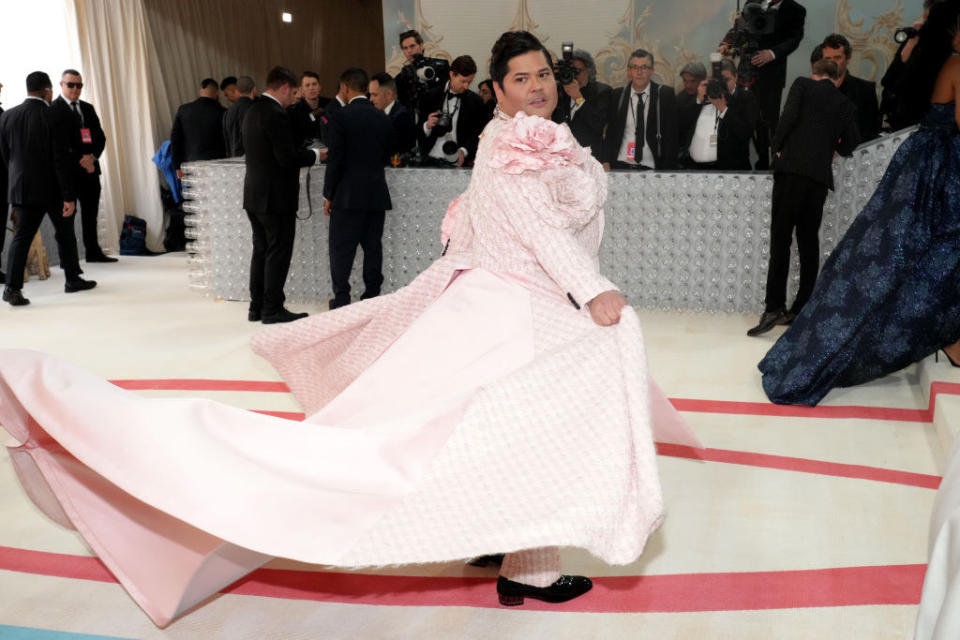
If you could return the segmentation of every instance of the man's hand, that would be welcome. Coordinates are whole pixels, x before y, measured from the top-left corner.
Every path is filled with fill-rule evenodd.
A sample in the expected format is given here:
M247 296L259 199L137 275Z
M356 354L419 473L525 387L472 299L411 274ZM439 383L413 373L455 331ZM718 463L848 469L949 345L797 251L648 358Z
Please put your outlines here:
M729 43L725 42L721 42L718 51L722 55L727 55L730 50L730 46Z
M177 178L182 180L182 179L184 175L183 171L177 168L176 173Z
M582 93L579 84L575 79L573 81L563 86L564 92L571 98L576 100L582 97Z
M63 209L62 214L64 218L72 216L75 211L75 201L63 201Z
M717 109L718 113L723 113L727 109L727 105L725 96L722 92L719 98L709 98L710 103Z
M425 122L425 126L427 130L432 130L437 123L440 113L439 111L430 114Z
M770 50L761 50L754 55L751 59L752 64L758 67L762 67L774 60L774 53Z
M79 161L79 164L89 173L95 173L95 157L91 154L84 154Z
M456 164L458 167L462 167L464 165L465 159L465 155L463 149L459 149L458 152L458 158Z
M602 166L605 172L609 172L611 170L611 166L609 162L604 162L603 161Z
M619 323L622 309L626 304L626 298L619 292L615 290L610 290L600 294L587 303L593 321L600 326L610 326Z
M323 211L325 216L329 217L331 214L331 201L326 199L324 200Z

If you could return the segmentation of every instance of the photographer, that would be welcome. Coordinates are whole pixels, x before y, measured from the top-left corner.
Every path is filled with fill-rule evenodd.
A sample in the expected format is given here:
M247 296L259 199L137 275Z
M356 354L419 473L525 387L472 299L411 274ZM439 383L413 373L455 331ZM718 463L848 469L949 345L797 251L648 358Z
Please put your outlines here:
M420 150L427 158L431 158L433 163L441 165L454 165L461 167L471 164L476 153L480 134L487 122L486 111L481 97L468 89L478 70L471 56L465 55L457 58L451 63L448 82L443 86L425 92L421 100L419 121L423 123L420 132Z
M746 88L739 86L736 66L729 58L717 63L712 79L701 81L695 103L701 105L689 147L690 167L697 169L708 169L724 171L750 171L749 144L759 116L759 111L755 96Z
M787 56L796 50L803 38L806 10L794 0L747 0L742 13L734 27L725 36L719 50L722 55L736 51L740 56L740 70L741 82L752 89L757 99L760 110L760 118L756 131L755 145L759 156L755 169L765 170L770 167L770 139L778 124L783 89L786 83Z
M612 90L610 86L596 81L596 65L591 55L583 50L574 50L565 62L568 67L562 68L564 63L558 64L558 70L572 74L569 82L563 83L562 73L557 74L558 83L562 86L563 92L552 115L552 121L559 123L567 123L576 139L582 146L590 148L593 156L599 160L602 149L603 131L605 126L610 94Z
M832 61L837 65L839 72L839 90L855 105L857 112L857 123L862 143L878 138L880 129L880 116L875 83L856 77L849 73L848 67L852 53L852 47L848 39L840 34L831 34L825 38L822 44L822 52L823 58Z
M690 160L686 152L690 145L701 109L703 98L699 93L699 88L707 78L707 69L701 62L693 61L684 65L680 73L683 89L677 96L677 103L679 130L679 138L681 150L681 166L690 166Z
M321 117L327 104L331 100L320 96L321 88L318 73L309 70L303 72L300 77L300 88L299 99L286 110L294 129L296 142L305 147L321 139L322 135L321 126Z

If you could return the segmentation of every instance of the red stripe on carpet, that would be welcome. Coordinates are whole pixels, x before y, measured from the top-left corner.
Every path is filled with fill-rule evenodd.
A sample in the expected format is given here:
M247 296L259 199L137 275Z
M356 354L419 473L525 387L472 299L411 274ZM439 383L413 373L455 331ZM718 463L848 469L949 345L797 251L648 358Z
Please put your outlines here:
M594 589L583 597L561 604L548 604L528 599L522 609L576 612L667 612L728 611L869 605L915 605L919 602L926 565L893 565L793 571L594 577ZM395 606L449 606L498 607L493 578L450 578L260 569L226 589L224 593L285 599ZM97 558L0 547L0 569L25 573L104 582L116 581Z
M657 443L657 450L659 455L723 463L801 472L838 477L861 479L932 489L938 489L942 477L931 475L866 466L749 452L707 448L701 449L673 444Z
M274 381L231 380L185 379L143 379L141 380L110 380L113 384L127 390L166 390L189 391L243 391L289 393L289 389L285 383Z
M669 399L677 410L689 412L746 415L760 415L782 417L801 417L808 418L889 420L911 422L932 422L932 412L928 409L911 409L863 406L820 406L812 407L792 405L779 405L768 403L674 398Z

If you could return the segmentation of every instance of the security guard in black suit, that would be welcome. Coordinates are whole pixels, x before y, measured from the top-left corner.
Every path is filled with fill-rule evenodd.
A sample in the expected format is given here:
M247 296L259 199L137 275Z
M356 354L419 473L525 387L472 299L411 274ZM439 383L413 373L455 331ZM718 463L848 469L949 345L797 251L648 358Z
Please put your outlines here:
M327 166L323 191L325 212L330 218L329 241L330 266L334 297L330 304L331 309L349 304L351 300L349 279L358 244L364 251L363 274L365 289L361 299L379 296L382 283L382 236L386 210L393 208L383 168L396 146L393 125L389 117L367 100L368 76L362 69L352 68L343 72L340 79L347 105L333 114L329 119Z
M81 279L72 216L76 210L72 168L66 140L57 137L51 124L49 103L52 98L52 86L49 76L43 72L33 72L27 76L26 86L28 95L24 103L5 112L0 119L0 159L8 170L8 198L18 219L18 227L9 250L7 280L2 299L13 306L30 304L21 292L29 247L45 215L49 215L55 229L60 261L66 275L65 292L70 293L94 288L97 282Z
M289 322L307 316L307 313L292 313L283 306L285 299L283 289L288 274L295 236L296 214L299 203L299 184L300 168L314 164L320 157L319 152L301 147L297 143L285 109L292 104L298 81L290 70L282 67L274 67L267 76L266 91L250 107L242 123L242 138L246 170L244 181L243 205L253 229L253 249L250 272L250 288L251 300L248 315L249 321L261 321L265 324Z

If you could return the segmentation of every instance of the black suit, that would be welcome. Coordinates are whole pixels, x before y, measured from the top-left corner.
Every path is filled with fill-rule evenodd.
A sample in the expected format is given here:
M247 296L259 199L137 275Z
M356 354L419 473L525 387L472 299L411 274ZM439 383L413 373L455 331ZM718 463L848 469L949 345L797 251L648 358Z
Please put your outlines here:
M223 118L226 110L217 100L201 96L194 101L180 106L175 116L170 136L172 161L174 170L179 170L184 162L219 159L227 157L222 129Z
M299 202L299 171L301 167L313 165L316 160L316 153L296 145L289 120L279 102L267 94L255 101L248 110L241 127L246 169L244 181L243 204L253 229L253 250L250 273L251 310L261 310L264 317L281 313L285 299L283 289L289 269L295 234L296 214Z
M364 251L363 277L365 288L362 299L378 296L383 281L381 239L384 225L385 211L392 208L384 167L395 147L393 124L389 117L365 98L359 97L334 113L328 122L328 155L323 194L331 204L329 236L329 255L334 297L331 309L350 303L350 275L358 244Z
M254 100L246 96L240 96L227 110L223 119L223 134L226 153L228 157L239 157L244 155L244 149L242 139L242 123Z
M305 147L322 138L321 123L321 116L324 111L324 105L319 103L316 111L312 109L305 99L301 98L287 109L287 113L293 127L295 140L298 144Z
M73 170L76 193L81 219L83 241L88 260L104 255L98 241L97 224L101 192L99 159L105 148L106 138L94 107L90 104L81 100L76 103L83 117L79 118L70 103L61 96L52 102L50 115L58 136L67 141L67 150ZM82 156L91 153L95 159L93 174L88 172L78 164ZM90 142L84 142L82 129L89 129Z
M727 96L728 111L719 123L717 132L718 138L717 169L727 171L751 171L749 145L759 117L759 108L756 98L750 90L738 86L733 94Z
M678 138L681 151L680 152L681 163L685 166L694 162L689 159L687 150L690 146L703 105L698 103L696 94L691 95L683 91L676 98L678 118Z
M465 149L464 167L471 164L475 157L479 141L479 137L488 121L482 99L479 95L468 90L456 95L460 98L449 100L450 113L457 112L456 124L454 133L458 147ZM425 123L430 114L439 111L443 111L447 96L445 88L438 88L425 93L421 100L420 122ZM422 127L417 132L420 137L420 148L424 155L428 155L440 139L435 128L425 134Z
M320 116L320 125L321 139L324 144L329 146L328 137L329 120L334 113L343 108L344 105L341 104L338 97L333 97L326 105L323 112Z
M772 145L775 156L779 154L774 163L774 185L772 203L770 254L766 293L766 311L775 311L785 306L791 238L795 228L800 261L800 286L791 311L797 314L812 294L819 267L819 229L827 190L834 188L832 163L834 152L849 156L859 142L854 105L828 80L814 80L800 76L791 87Z
M66 219L62 215L63 202L75 201L74 173L66 139L57 136L51 120L51 109L41 100L28 98L24 103L5 112L0 119L0 158L8 171L8 199L18 217L18 228L10 247L8 259L7 289L21 290L29 247L39 227L44 215L49 215L54 226L61 265L64 269L68 282L79 279L80 271L72 216Z
M879 136L881 123L876 88L876 83L853 76L848 72L843 82L839 87L840 91L853 103L856 109L856 120L861 142L869 142Z
M0 156L0 254L1 256L5 245L6 232L6 228L9 206L7 199L7 171L6 164ZM0 270L0 285L5 281L2 270ZM0 106L0 118L5 110Z
M388 114L393 124L396 145L395 152L401 154L407 153L415 146L417 138L417 132L415 118L413 112L396 100L392 105Z
M679 148L678 126L678 116L674 89L651 82L649 86L649 103L645 127L645 139L652 152L656 170L668 170L677 168ZM622 144L631 102L631 85L615 89L611 94L608 108L607 125L603 143L602 161L615 165ZM642 150L637 148L638 159Z
M759 157L756 168L763 170L769 168L769 139L777 127L783 90L786 82L788 56L796 50L803 39L806 9L794 0L780 0L771 12L774 16L774 31L770 34L761 35L758 40L759 50L769 50L774 53L775 59L757 70L756 82L751 88L756 96L760 111L760 118L756 132L756 146ZM725 40L730 40L729 33Z
M558 87L558 103L552 115L552 121L559 123L566 122L580 145L590 149L593 156L599 160L601 156L603 144L603 133L609 108L609 104L612 88L608 85L594 81L589 81L580 91L585 101L576 111L571 119L572 104L569 97L562 87Z

